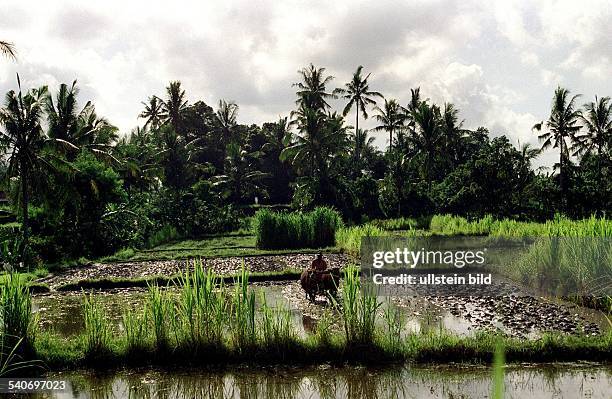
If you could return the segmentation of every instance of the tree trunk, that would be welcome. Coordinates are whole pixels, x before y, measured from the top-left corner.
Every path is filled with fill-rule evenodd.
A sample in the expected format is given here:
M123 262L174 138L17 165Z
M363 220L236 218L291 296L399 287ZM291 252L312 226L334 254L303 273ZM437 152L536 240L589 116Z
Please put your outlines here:
M360 155L360 151L358 139L358 133L359 107L359 103L357 103L356 112L356 117L355 138L355 143L356 149L355 147L356 153L355 152L356 158L356 166L359 167Z
M564 164L564 147L565 141L563 137L561 138L560 153L560 175L559 173L560 180L561 202L561 208L563 212L567 211L566 207L567 207L566 191L565 186L565 178L564 173L565 175Z
M20 256L25 267L26 257L26 252L28 247L29 235L29 219L28 208L29 202L28 183L29 175L26 162L24 159L21 159L20 164L21 173L21 177L22 213L22 235L21 252Z

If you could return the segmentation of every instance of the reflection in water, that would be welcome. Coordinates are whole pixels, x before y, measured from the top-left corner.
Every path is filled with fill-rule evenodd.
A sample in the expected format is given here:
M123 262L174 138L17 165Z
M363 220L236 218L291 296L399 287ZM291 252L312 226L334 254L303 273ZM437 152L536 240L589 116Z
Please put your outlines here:
M408 367L376 368L354 367L334 368L327 366L312 368L264 368L255 370L248 368L226 371L176 371L142 370L102 376L83 372L79 373L51 374L50 378L69 380L69 392L54 394L53 398L82 398L101 399L124 398L160 398L164 399L201 398L441 398L479 398L488 397L491 389L491 370L485 367L452 367L420 368ZM525 365L508 367L506 371L506 393L508 398L609 398L612 391L612 367L570 364L556 364L543 367Z

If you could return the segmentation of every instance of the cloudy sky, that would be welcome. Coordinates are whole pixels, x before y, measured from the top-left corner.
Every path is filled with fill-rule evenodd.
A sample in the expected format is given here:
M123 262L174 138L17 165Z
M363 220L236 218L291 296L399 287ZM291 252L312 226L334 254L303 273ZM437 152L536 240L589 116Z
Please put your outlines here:
M591 102L595 95L612 95L612 4L611 0L526 1L366 1L270 0L165 2L151 1L46 1L2 0L0 7L0 39L16 44L19 62L0 60L0 93L16 87L15 72L19 72L25 87L47 84L54 92L60 83L79 79L81 104L93 99L99 112L125 132L143 122L137 118L142 102L151 94L162 95L168 80L181 80L191 103L200 99L213 106L221 98L236 101L240 106L240 123L261 123L288 114L293 105L296 71L311 62L327 69L340 87L360 63L371 74L371 88L406 105L411 88L420 86L423 94L437 102L455 102L467 127L487 126L494 135L506 134L514 141L538 143L529 127L547 116L553 91L559 83ZM543 156L540 163L548 163L553 153ZM382 134L377 143L386 145Z

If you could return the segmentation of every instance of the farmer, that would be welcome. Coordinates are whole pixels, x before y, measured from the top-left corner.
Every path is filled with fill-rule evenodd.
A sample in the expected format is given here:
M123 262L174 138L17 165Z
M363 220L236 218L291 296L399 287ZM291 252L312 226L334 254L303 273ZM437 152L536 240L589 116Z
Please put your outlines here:
M325 272L327 268L327 264L323 258L322 254L320 252L312 263L310 267L310 269L316 272L320 273Z

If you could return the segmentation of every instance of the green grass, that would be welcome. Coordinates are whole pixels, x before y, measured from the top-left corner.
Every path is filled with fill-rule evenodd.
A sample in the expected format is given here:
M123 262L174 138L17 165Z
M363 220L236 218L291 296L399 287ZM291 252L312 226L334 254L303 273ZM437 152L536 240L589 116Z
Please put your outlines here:
M443 235L485 235L509 237L529 237L550 236L573 237L612 237L612 219L593 217L581 220L573 220L559 216L543 223L529 222L522 222L508 219L496 220L489 216L479 219L470 221L462 217L450 215L436 215L431 218L430 227L431 233Z
M262 249L320 248L335 246L335 231L344 224L338 212L330 208L322 207L317 207L313 211L304 213L300 212L274 212L267 209L260 209L253 218L253 228L256 238L256 247Z
M100 262L143 261L166 260L174 260L198 258L210 258L244 256L279 255L298 253L316 253L321 250L327 253L339 252L339 248L331 247L319 249L307 248L264 250L255 247L255 236L241 233L219 236L213 236L197 240L193 239L185 240L164 244L154 248L140 250L124 249L110 256L105 257L98 260Z

